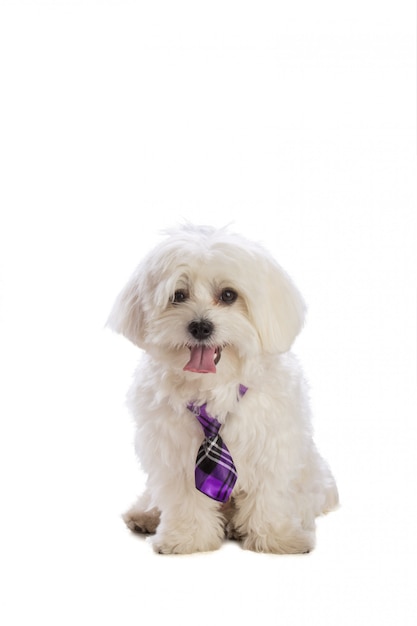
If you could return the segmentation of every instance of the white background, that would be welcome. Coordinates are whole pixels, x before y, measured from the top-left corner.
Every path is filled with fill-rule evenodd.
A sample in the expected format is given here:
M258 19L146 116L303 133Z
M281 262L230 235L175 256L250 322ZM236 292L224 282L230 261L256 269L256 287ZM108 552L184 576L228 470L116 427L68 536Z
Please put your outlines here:
M2 1L0 11L1 115L1 407L0 435L2 616L3 624L140 624L178 621L186 625L227 623L352 625L417 624L415 341L416 214L415 167L415 3L378 0L266 2L137 1ZM138 354L135 348L103 328L113 300L137 262L159 237L158 231L183 219L216 225L234 222L234 229L265 243L296 281L310 306L307 326L295 345L310 381L317 443L337 477L343 505L338 512L319 520L317 550L308 556L284 557L247 553L231 542L215 553L182 557L157 557L145 540L129 535L119 517L144 483L133 454L131 422L123 401Z

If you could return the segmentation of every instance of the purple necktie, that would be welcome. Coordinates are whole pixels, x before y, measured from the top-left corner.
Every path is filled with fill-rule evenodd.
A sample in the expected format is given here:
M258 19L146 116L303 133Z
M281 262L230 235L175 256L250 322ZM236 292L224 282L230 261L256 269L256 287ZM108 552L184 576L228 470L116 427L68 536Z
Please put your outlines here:
M204 431L205 437L199 449L196 460L195 477L196 488L207 496L220 502L228 502L237 479L237 471L229 451L219 434L221 425L216 418L209 415L206 410L206 403L200 406L190 403L186 407L195 414ZM239 398L243 397L248 388L243 385L239 385Z

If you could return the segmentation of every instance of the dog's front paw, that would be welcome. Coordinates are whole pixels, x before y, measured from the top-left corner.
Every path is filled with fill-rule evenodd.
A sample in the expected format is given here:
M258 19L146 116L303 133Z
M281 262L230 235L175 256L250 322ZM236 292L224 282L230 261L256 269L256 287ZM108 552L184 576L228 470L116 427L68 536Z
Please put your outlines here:
M205 552L219 549L222 543L222 539L218 537L209 537L205 538L201 536L181 535L177 532L171 533L158 533L150 539L154 551L159 554L190 554L196 552Z
M291 532L278 532L266 535L261 535L251 532L246 536L243 542L243 548L254 551L259 552L281 554L306 554L313 550L315 545L315 535L314 531L295 530Z
M150 534L155 533L160 521L160 511L156 507L146 511L141 510L136 504L122 516L124 521L130 530L134 532Z

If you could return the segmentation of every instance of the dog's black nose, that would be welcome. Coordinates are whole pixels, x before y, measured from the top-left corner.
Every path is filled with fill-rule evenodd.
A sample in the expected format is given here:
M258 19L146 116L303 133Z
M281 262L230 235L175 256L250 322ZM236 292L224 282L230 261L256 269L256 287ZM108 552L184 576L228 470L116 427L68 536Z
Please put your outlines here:
M199 321L193 321L189 324L188 329L189 333L196 339L201 340L208 339L212 334L214 330L214 325L210 320L203 319Z

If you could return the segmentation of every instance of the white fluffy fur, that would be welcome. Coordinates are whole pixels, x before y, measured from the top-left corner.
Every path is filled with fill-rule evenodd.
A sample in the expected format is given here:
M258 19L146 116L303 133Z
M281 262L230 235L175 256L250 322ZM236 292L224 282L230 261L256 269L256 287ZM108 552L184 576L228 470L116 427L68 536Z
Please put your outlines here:
M186 553L218 549L226 535L242 540L244 548L262 552L303 553L313 549L315 541L315 517L336 507L338 500L337 488L328 467L318 453L312 438L310 410L304 381L297 359L288 351L304 322L305 308L302 298L289 277L262 247L227 231L188 225L174 231L141 263L117 299L109 320L110 328L123 334L145 351L129 395L129 405L137 424L136 450L148 478L146 492L123 518L131 529L154 534L151 539L154 549L161 553ZM230 504L223 506L198 491L194 484L195 457L203 436L201 426L186 406L189 401L206 402L208 411L222 423L222 436L232 454L239 475ZM215 328L211 343L223 349L216 373L202 374L182 371L190 356L189 346L198 343L188 332L189 322L204 318L213 322ZM219 300L219 292L226 287L238 291L238 300L228 306ZM173 304L174 292L186 288L190 298L179 304ZM241 402L236 397L240 382L249 388Z

